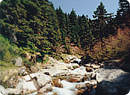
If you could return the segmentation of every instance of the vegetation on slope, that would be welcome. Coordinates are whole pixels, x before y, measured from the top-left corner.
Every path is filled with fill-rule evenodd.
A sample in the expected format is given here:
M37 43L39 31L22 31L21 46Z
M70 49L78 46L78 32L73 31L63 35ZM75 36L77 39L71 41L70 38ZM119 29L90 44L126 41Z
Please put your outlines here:
M16 45L10 44L10 43L7 38L6 38L1 35L0 36L0 67L3 66L4 67L8 67L13 66L13 63L11 63L14 59L15 58L18 56L19 50Z
M53 51L53 46L57 46L60 41L61 37L60 36L60 32L58 26L57 18L56 17L56 13L53 7L52 3L51 3L46 0L3 0L0 5L0 29L1 29L0 33L4 35L10 39L12 41L16 43L19 47L23 47L23 49L28 51L29 52L33 53L38 52L49 53Z
M129 26L129 20L123 20L125 16L125 18L129 19L129 10L129 4L127 0L119 0L119 9L115 18L112 13L108 13L104 6L102 2L100 4L94 12L94 16L93 14L94 19L90 19L86 16L85 15L79 16L76 14L74 10L73 10L68 14L64 13L61 8L54 9L53 4L47 0L3 0L0 4L0 34L4 35L4 37L7 37L11 42L16 44L17 46L23 50L32 54L36 54L40 52L41 59L39 60L43 59L44 55L47 54L54 54L59 56L61 52L62 53L69 53L74 54L74 51L80 51L77 53L82 54L84 54L82 50L87 51L89 55L93 58L98 59L102 59L102 60L111 58L118 55L119 48L116 47L121 44L122 46L122 40L118 40L121 39L127 39L125 34L121 34L121 36L116 32L118 26L122 26L123 23L127 21L127 24L124 26ZM114 39L115 40L110 40L110 39Z

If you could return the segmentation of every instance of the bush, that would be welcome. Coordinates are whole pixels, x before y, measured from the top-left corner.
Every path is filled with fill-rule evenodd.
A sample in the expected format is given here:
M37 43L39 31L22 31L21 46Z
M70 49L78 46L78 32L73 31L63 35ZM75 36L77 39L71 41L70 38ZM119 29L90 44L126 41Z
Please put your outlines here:
M9 41L7 40L9 39L4 38L1 34L0 36L0 61L3 62L8 63L12 62L12 61L17 55L19 50L18 49L15 45L11 45Z

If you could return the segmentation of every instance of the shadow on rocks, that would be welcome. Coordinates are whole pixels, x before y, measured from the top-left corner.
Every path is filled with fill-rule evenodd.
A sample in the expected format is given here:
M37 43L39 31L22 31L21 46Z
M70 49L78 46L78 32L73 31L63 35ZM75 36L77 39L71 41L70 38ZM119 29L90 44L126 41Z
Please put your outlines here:
M106 81L104 80L99 83L96 89L96 95L125 95L129 92L130 88L130 74L128 73L124 74L123 74L118 77L112 81L108 81L110 80Z

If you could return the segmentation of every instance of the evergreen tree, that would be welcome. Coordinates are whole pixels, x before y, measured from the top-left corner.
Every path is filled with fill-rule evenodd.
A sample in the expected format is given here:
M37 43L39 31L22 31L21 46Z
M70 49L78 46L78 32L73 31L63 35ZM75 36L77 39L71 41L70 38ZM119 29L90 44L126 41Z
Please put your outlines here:
M74 10L73 9L69 15L69 36L71 40L71 42L79 46L80 44L79 38L79 34L78 34L80 30L79 31L78 19L76 14Z
M117 25L123 26L122 25L122 23L126 22L124 23L129 26L129 21L128 20L130 16L130 3L126 0L119 0L119 8L117 12L116 21Z
M66 19L65 15L60 7L57 9L56 10L57 16L60 30L61 31L62 39L63 44L65 44L65 38L67 34L66 35L67 31L66 23Z
M109 34L109 32L106 28L108 24L111 20L112 18L112 14L110 13L108 14L102 2L101 2L99 6L97 8L95 12L94 10L94 16L93 17L97 19L93 20L92 24L93 22L93 33L95 37L96 38L101 40L102 42L102 38L108 36Z
M90 24L88 23L90 23L88 18L86 17L88 16L81 15L83 16L79 16L78 20L80 28L79 37L80 37L80 41L82 48L86 49L88 46L89 48L89 46L91 43L93 39L92 30L91 32Z

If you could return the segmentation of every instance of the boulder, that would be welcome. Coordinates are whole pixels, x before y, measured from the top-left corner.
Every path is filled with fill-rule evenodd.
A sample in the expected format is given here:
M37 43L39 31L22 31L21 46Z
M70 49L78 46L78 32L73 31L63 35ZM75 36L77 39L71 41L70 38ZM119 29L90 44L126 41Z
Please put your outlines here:
M0 87L0 95L8 95L6 90L1 84Z
M6 89L8 94L9 95L17 95L21 94L21 89L12 88L8 88Z
M96 73L96 79L99 83L103 81L110 81L111 82L121 76L122 75L127 74L129 73L122 71L124 70L118 69L111 69L107 68L109 69L102 69L104 68L97 70Z
M72 72L71 70L71 74L84 75L86 75L87 74L86 69L86 67L82 66L78 68L73 70Z
M99 83L96 89L96 95L125 95L130 89L130 81L129 83L130 79L130 74L123 71L124 70L116 69L100 69L98 72L98 73L96 77L96 78Z
M30 74L31 77L36 79L38 86L42 87L46 85L48 83L52 82L52 80L50 76L46 75L45 74L41 72L37 72L37 73Z
M23 58L19 57L15 59L15 66L18 66L19 67L23 65L22 63L22 59Z
M53 80L53 85L56 87L62 88L64 86L61 84L61 80L59 79L53 79L52 82Z
M19 82L16 87L17 90L22 91L19 93L27 94L25 93L30 93L36 91L37 89L35 86L35 85L33 81L26 81L22 79L20 79Z
M21 75L27 75L26 67L22 67L18 69L18 74Z
M38 92L39 93L44 94L42 93L48 92L53 90L52 87L52 85L51 84L47 84L47 85L41 88Z

